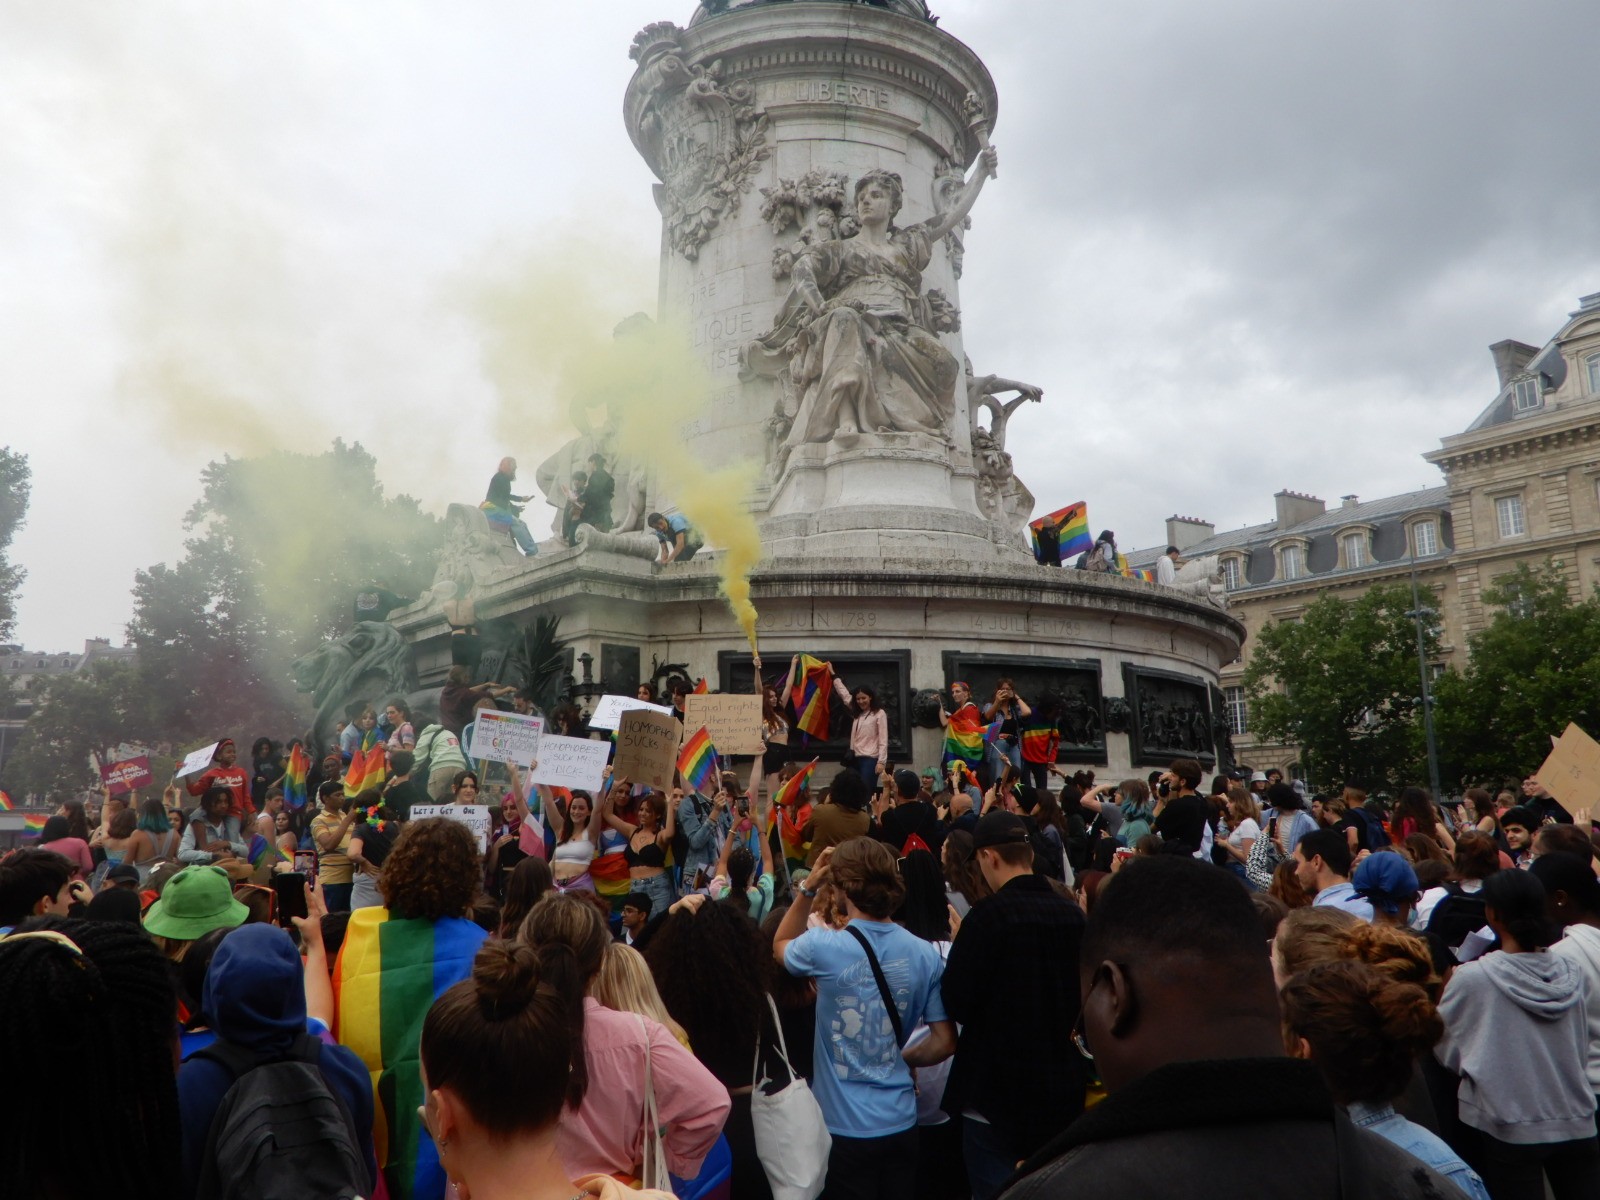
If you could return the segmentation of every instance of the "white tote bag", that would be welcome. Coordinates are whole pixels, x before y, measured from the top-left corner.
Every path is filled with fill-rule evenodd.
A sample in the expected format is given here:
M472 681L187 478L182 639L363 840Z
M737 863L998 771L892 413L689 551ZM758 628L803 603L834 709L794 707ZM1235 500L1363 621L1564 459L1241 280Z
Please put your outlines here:
M657 1102L653 1081L650 1045L650 1032L642 1017L638 1017L645 1038L644 1107L644 1134L640 1175L640 1187L671 1193L673 1187L667 1166Z
M771 1095L764 1088L770 1081L762 1070L759 1035L754 1065L751 1111L756 1149L770 1184L774 1200L816 1200L824 1188L832 1141L818 1102L805 1081L790 1067L784 1036L775 1004L769 994L767 998L777 1035L779 1053L791 1082Z

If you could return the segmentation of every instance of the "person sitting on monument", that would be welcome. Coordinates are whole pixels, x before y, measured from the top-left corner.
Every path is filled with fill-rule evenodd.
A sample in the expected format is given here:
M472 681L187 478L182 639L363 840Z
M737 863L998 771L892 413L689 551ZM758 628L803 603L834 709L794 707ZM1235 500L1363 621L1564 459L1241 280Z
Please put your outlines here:
M679 561L688 561L702 548L703 542L699 534L691 526L687 518L678 513L668 517L659 512L651 512L647 518L647 523L656 534L661 544L659 562L663 564Z
M612 527L612 509L615 492L615 479L606 469L604 455L596 453L588 457L589 470L586 484L580 498L583 508L583 521L601 532L609 532Z
M480 508L491 525L508 530L525 555L530 557L538 554L538 548L526 524L521 518L522 505L531 500L531 496L514 495L510 489L517 470L516 460L508 456L502 459L488 486L486 497Z
M581 523L587 523L583 498L587 485L587 474L582 471L573 471L569 485L562 489L565 498L562 515L562 539L569 546L577 545L575 537L577 526Z

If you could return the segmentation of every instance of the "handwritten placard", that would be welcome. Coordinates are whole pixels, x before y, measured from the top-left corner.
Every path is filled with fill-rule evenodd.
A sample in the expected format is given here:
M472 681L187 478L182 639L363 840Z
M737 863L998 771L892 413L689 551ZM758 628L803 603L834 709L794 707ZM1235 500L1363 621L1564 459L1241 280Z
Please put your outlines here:
M617 753L613 769L615 777L661 789L669 788L672 784L676 768L679 732L677 721L674 717L647 710L632 710L623 713L618 726Z
M1536 774L1537 781L1568 810L1600 807L1600 744L1575 724L1569 724Z
M703 726L720 754L761 754L765 749L762 737L762 698L753 694L692 694L685 697L684 736Z
M606 742L547 734L540 741L537 763L530 777L532 783L555 787L577 788L594 793L601 787L604 769L612 747Z
M174 775L175 778L181 778L204 769L210 765L217 748L220 744L220 740L200 748L187 754Z
M607 694L602 697L588 723L591 729L617 730L622 713L634 710L646 710L669 716L674 715L673 710L670 706L657 705L631 697Z
M481 805L412 805L409 816L412 821L435 817L441 817L455 821L466 826L476 837L479 843L480 852L486 852L491 828L491 808Z
M141 756L101 767L102 782L113 795L126 793L145 786L152 782L153 776L149 763L148 756Z
M537 758L544 721L541 717L489 709L478 709L471 737L471 755L478 759L513 763L526 767Z

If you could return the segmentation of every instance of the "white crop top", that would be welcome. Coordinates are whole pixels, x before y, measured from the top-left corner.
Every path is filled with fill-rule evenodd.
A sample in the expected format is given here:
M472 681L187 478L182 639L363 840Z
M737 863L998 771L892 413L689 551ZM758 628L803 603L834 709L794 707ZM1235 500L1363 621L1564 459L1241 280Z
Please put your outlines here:
M575 835L572 839L555 847L552 861L584 865L591 863L595 856L595 849L591 840L585 835Z

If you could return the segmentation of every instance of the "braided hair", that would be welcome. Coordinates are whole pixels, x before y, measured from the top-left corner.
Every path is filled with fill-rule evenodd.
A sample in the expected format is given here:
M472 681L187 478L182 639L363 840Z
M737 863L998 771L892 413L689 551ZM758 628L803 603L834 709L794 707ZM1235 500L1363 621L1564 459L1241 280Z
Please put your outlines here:
M144 931L130 924L44 917L25 922L18 933L49 929L67 937L79 950L52 938L13 937L0 941L0 1052L12 1080L71 1079L96 1099L109 1126L127 1136L86 1138L57 1112L37 1105L17 1105L0 1128L0 1195L49 1198L116 1193L138 1200L165 1200L179 1189L180 1126L174 1065L174 994L166 962Z

